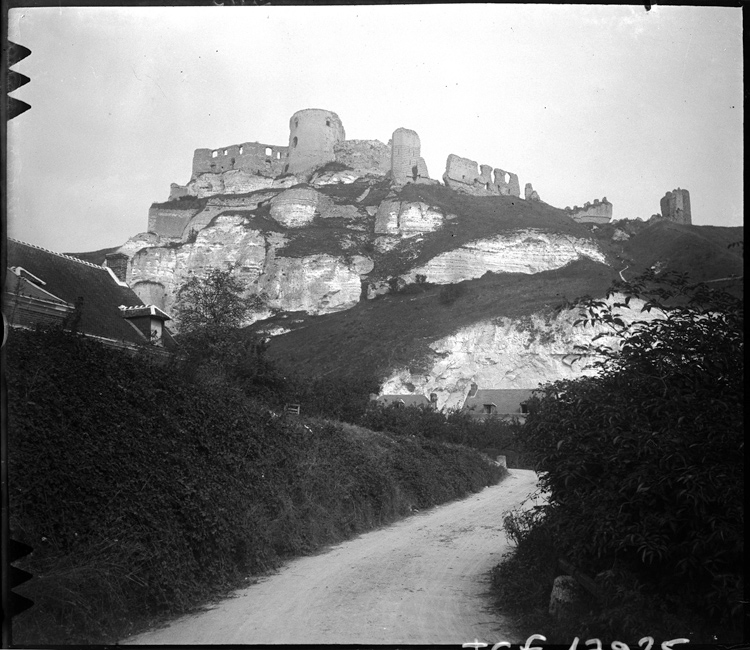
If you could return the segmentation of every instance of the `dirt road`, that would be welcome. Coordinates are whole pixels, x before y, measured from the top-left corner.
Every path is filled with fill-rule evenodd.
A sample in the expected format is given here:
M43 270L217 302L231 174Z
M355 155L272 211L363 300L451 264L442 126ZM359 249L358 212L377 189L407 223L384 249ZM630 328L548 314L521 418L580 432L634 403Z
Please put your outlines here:
M502 483L463 500L443 505L330 548L325 553L293 560L277 572L238 592L209 611L179 619L168 626L120 642L126 644L364 644L388 644L467 643L477 638L491 644L500 641L518 642L511 623L490 611L488 573L508 547L502 528L502 512L520 504L536 487L536 474L528 470L513 470Z

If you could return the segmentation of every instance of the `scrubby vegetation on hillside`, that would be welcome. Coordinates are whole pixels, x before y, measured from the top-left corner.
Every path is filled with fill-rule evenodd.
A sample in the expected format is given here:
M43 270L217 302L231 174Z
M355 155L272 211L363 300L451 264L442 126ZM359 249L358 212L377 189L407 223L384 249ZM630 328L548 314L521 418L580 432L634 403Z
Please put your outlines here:
M182 613L278 564L286 556L306 553L408 514L413 506L422 509L478 490L501 479L502 470L473 450L419 436L378 433L325 419L279 416L257 396L263 373L249 373L241 361L227 372L212 372L211 360L197 359L199 371L189 373L185 364L157 365L146 355L137 358L66 332L12 331L7 343L7 360L10 527L12 536L35 549L20 565L35 576L18 590L36 603L13 620L13 643L20 645L111 643L156 617Z
M617 316L617 307L593 299L582 302L584 321L607 324L623 343L619 352L597 346L599 376L549 384L530 403L530 416L520 433L546 493L546 505L506 516L505 529L518 546L516 554L495 571L504 609L522 611L535 630L552 628L548 641L565 642L573 634L635 642L644 636L685 637L694 642L739 641L744 617L744 465L743 461L744 343L742 299L704 285L690 285L685 276L666 276L657 281L653 273L626 284L621 282L611 290L645 299L650 309L660 309L666 318L626 325ZM595 579L602 598L586 604L577 620L554 624L545 617L550 591L562 557Z

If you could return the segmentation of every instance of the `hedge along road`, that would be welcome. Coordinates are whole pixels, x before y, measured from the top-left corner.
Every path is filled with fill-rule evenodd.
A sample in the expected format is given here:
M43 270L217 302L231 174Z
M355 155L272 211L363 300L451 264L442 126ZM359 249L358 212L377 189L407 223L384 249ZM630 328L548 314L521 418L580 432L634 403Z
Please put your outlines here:
M536 488L537 476L532 470L514 470L500 483L464 499L439 506L332 547L319 554L295 559L274 573L241 590L208 611L180 618L165 628L150 631L120 642L124 644L397 644L463 644L479 639L488 643L521 641L511 621L491 611L489 572L509 547L501 525L503 512L520 505Z

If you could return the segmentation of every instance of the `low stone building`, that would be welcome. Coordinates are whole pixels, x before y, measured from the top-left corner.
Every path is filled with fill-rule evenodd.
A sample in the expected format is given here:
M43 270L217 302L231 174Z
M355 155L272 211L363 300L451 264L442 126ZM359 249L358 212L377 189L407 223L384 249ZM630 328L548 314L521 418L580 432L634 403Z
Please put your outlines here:
M526 404L532 395L534 389L479 389L476 383L472 383L469 393L464 401L463 410L467 412L473 417L480 419L491 417L497 417L503 419L517 419L523 422L528 412Z

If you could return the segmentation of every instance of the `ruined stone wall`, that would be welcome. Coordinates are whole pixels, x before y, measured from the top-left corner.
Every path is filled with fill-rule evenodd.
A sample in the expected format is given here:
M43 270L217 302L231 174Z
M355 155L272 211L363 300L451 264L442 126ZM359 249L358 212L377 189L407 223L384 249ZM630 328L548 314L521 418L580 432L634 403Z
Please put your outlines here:
M688 190L678 188L670 192L667 192L660 202L661 208L661 214L663 218L670 220L674 222L688 225L692 225L692 219L690 203L690 198Z
M295 113L290 119L290 137L284 171L295 174L309 171L336 159L334 148L336 144L345 140L345 131L342 123L337 114L323 109L305 109Z
M201 209L173 209L157 207L152 205L149 210L148 221L148 231L163 236L180 238L185 228L192 218Z
M513 173L498 168L494 168L494 184L500 195L510 195L520 197L520 184L517 174Z
M412 130L398 127L393 133L391 141L391 163L390 168L394 182L399 183L420 182L420 180L428 180L429 176L425 162L421 156L421 143L418 134Z
M594 203L586 202L583 207L575 206L572 208L566 206L565 210L571 218L580 223L608 223L612 220L613 206L604 196L601 201L595 198Z
M520 196L520 187L517 175L498 168L493 169L490 165L478 165L476 161L461 157L450 153L446 163L446 170L443 176L443 180L448 187L455 190L481 196L494 195L507 195Z
M286 163L287 149L286 147L255 142L247 143L232 145L213 150L203 148L195 150L193 160L191 180L204 173L220 173L232 170L239 170L254 174L276 176L281 174Z
M534 190L531 183L526 183L524 190L524 196L525 200L530 201L541 201L539 194Z
M391 168L391 147L377 140L348 140L334 144L335 161L347 166L360 173L366 174L385 175Z

